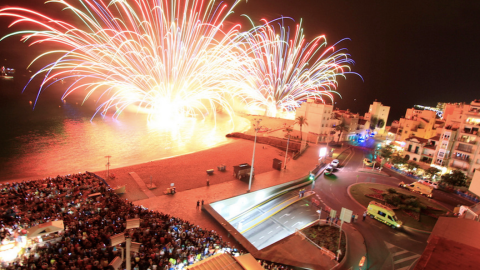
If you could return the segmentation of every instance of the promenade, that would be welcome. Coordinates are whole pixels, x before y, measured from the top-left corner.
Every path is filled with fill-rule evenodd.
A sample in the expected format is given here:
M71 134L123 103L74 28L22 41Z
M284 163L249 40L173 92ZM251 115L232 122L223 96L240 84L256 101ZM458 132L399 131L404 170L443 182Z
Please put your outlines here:
M231 164L227 164L227 172L218 172L215 166L214 176L218 175L229 180L218 183L210 183L208 187L205 180L200 182L200 187L190 189L182 188L173 195L163 195L163 189L154 190L155 198L150 192L147 196L139 187L149 183L148 179L143 179L144 183L138 183L136 188L132 190L127 186L127 194L122 196L134 198L134 204L143 206L153 210L169 214L191 222L209 230L214 230L227 242L236 247L241 248L231 234L232 230L228 230L203 209L204 207L197 208L197 202L203 200L205 207L211 203L247 193L248 183L233 178ZM309 242L296 235L292 235L254 254L256 258L294 266L316 269L341 269L336 262L328 259L319 249ZM259 190L305 177L318 164L318 155L321 145L311 145L298 160L289 159L286 170L269 170L255 175L255 179L252 183L251 191ZM256 159L255 166L265 166L266 161L271 168L273 158L280 158L277 149L270 146L265 146L257 143L257 152L274 154L268 158ZM242 152L247 152L251 157L253 142L243 140L238 142L236 146L229 146L236 148L240 147ZM354 247L360 243L349 245L350 241L363 243L363 237L353 233L351 238L348 234L353 231L347 229L347 245ZM112 188L122 182L130 182L129 186L133 186L132 181L139 181L140 177L130 178L119 181L117 171L117 179L108 181ZM209 155L209 157L217 156L216 160L209 160L210 163L220 165L226 156L236 156L236 154L225 152L221 155ZM347 255L356 257L363 256L361 247L357 254L347 246ZM164 176L162 183L175 183L180 180L175 177L167 180ZM169 159L157 162L165 162L164 166L160 163L155 166L168 167ZM237 161L230 161L239 164L246 161L244 156ZM343 150L339 148L335 150L334 156ZM135 171L141 175L141 168L137 167ZM203 178L207 178L206 171L202 171ZM163 184L154 183L159 187ZM195 174L192 178L198 178ZM198 155L203 155L200 151Z

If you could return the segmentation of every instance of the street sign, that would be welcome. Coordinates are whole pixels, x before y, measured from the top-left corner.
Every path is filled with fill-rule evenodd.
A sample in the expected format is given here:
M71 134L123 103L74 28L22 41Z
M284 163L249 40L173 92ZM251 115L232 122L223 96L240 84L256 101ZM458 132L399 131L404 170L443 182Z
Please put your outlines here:
M350 223L352 218L353 212L353 211L342 207L342 209L340 215L340 220L344 222Z
M331 218L335 218L336 216L336 210L331 210L330 212L330 216Z

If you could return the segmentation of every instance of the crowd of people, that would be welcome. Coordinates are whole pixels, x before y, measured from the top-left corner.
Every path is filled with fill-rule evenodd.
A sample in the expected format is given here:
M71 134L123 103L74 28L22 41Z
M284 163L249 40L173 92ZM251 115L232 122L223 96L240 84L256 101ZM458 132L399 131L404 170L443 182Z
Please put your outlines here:
M264 269L269 270L292 270L295 268L292 268L292 267L280 264L266 261L264 260L258 260L259 263Z
M219 252L227 252L240 254L244 251L235 249L214 231L203 229L189 222L160 212L152 211L122 199L97 176L88 172L34 181L0 184L0 210L2 214L0 227L2 243L19 241L27 236L27 229L43 223L62 219L65 228L47 241L41 241L37 239L28 239L31 243L23 248L17 258L11 262L3 262L3 269L90 269L88 270L110 269L109 264L116 256L120 256L125 243L111 247L111 237L122 232L134 242L141 243L138 252L134 252L131 261L131 268L137 270L145 269L173 270L180 269ZM126 222L130 219L139 219L140 224L138 228L126 229ZM287 268L270 268L265 269L289 269Z

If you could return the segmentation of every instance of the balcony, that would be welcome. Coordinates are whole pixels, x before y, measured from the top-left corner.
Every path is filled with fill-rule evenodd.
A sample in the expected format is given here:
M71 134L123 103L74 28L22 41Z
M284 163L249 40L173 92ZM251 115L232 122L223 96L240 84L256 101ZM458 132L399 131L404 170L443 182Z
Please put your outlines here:
M436 149L436 145L432 144L428 144L424 146L424 148L433 149L433 150Z
M461 130L461 133L466 134L476 135L478 134L478 130L477 129L473 130L475 129L468 129L464 128L466 129Z
M420 155L427 157L429 157L433 158L433 154L431 153L423 153Z
M431 164L433 160L432 158L424 157L423 156L420 160L420 162L426 163L427 164Z
M480 111L476 108L472 108L467 112L465 113L468 115L480 116Z
M462 138L457 140L459 142L467 143L472 145L476 145L477 141L476 143L476 140L469 139L465 138Z
M457 147L456 146L455 150L460 152L465 153L472 154L473 152L474 151L470 148L459 147L461 146Z
M470 162L470 158L469 157L465 157L459 156L454 155L452 158L456 160L457 160L469 163Z

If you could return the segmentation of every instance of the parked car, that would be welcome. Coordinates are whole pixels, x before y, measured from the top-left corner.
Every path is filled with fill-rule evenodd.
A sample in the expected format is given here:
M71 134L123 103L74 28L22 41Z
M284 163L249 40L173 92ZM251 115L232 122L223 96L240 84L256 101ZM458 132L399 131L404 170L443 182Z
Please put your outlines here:
M330 165L329 165L325 168L324 173L325 175L329 175L333 174L334 168Z
M417 181L420 183L428 186L429 186L435 189L438 189L438 184L439 183L428 180L421 179Z
M339 163L339 160L338 159L334 159L330 164L331 166L335 168L338 167Z
M364 165L367 166L373 166L374 162L373 162L370 160L366 158L364 158L363 161Z

